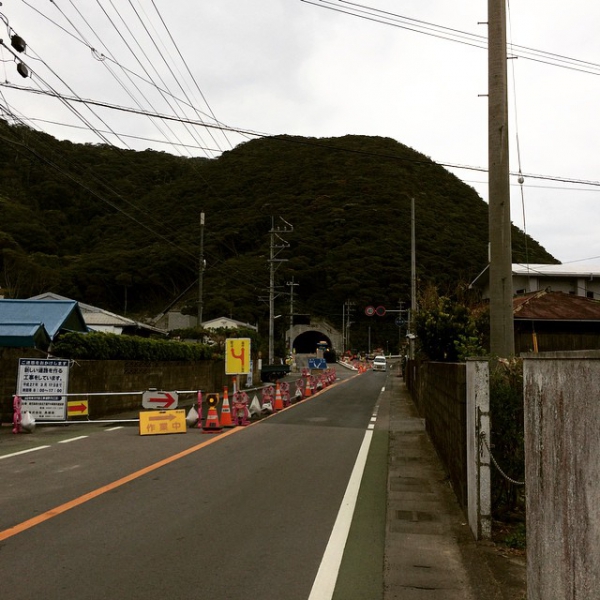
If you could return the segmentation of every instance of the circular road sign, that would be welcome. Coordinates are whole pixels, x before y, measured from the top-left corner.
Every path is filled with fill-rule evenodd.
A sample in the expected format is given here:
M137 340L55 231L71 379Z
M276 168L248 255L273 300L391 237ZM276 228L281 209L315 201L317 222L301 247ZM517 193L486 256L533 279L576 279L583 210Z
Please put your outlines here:
M375 308L372 306L367 306L365 309L365 314L368 316L373 316L375 313Z
M375 310L376 315L382 317L380 316L384 316L386 314L386 310L384 306L378 306Z

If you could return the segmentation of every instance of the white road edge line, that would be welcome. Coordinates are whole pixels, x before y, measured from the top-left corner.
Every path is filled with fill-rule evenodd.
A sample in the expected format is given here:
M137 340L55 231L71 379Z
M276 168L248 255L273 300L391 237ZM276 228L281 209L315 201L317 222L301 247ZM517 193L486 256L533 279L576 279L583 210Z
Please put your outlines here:
M113 426L115 427L108 428L103 431L113 431L124 428L122 427L124 426Z
M338 575L356 504L358 494L367 459L370 446L373 435L373 431L369 429L365 433L348 485L318 571L309 596L308 600L332 600Z
M36 447L21 451L1 456L0 455L0 460L17 456L32 452L39 450L45 449L50 447L49 445L46 445L42 446Z
M59 441L58 443L64 444L65 443L69 443L75 441L82 440L80 439L85 439L89 436L86 435L82 435L84 436L80 436L72 438Z

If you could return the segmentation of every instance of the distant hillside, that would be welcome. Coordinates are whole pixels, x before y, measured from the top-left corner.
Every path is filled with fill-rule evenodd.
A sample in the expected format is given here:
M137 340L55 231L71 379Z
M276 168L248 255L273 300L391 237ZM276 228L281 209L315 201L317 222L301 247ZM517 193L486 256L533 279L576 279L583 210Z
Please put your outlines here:
M58 141L50 136L0 122L0 228L1 270L0 283L12 297L27 297L48 290L111 310L152 316L177 299L195 313L200 239L199 212L206 213L205 239L204 318L226 315L255 324L267 315L266 295L269 282L268 264L271 217L276 226L291 223L295 231L281 235L290 248L279 248L277 278L278 293L290 292L287 283L294 281L295 312L326 316L340 327L343 302L355 301L355 320L375 325L363 319L364 306L373 304L396 308L410 297L410 198L416 199L416 248L419 285L432 282L445 290L473 279L487 262L487 204L468 186L421 154L389 138L355 136L327 139L282 136L249 141L213 160L183 158L153 151L138 152ZM525 261L526 240L529 262L558 262L534 240L513 227L513 262ZM289 313L288 297L277 297L277 314Z

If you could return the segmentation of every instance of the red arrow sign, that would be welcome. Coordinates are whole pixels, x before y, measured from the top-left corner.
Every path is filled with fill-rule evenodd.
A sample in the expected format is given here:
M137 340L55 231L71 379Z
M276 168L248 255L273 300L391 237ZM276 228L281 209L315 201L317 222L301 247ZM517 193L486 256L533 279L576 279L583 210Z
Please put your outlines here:
M164 392L162 396L152 396L148 398L148 402L155 404L162 404L164 409L168 409L175 403L176 399L168 392Z
M68 412L71 413L79 413L84 412L88 410L88 405L82 402L81 404L73 404L69 403L68 406Z
M151 408L155 409L158 408L163 409L176 408L178 399L178 395L177 392L167 392L163 391L149 390L143 394L142 403L145 408Z

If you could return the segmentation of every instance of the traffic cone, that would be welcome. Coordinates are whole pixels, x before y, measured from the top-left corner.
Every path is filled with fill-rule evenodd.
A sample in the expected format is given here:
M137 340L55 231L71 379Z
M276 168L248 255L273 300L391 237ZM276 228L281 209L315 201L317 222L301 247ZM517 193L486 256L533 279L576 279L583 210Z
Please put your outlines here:
M232 418L230 405L228 397L228 388L224 386L224 394L222 406L221 411L221 427L233 427L234 425Z
M203 429L203 433L217 433L222 431L221 424L220 426L217 410L215 406L210 406L208 410L206 421Z
M306 379L306 385L304 395L304 397L308 397L312 395L312 391L310 383L310 376L307 376Z
M284 408L283 399L281 394L280 385L278 381L276 384L276 392L275 396L274 407L275 411L278 411L283 409Z

